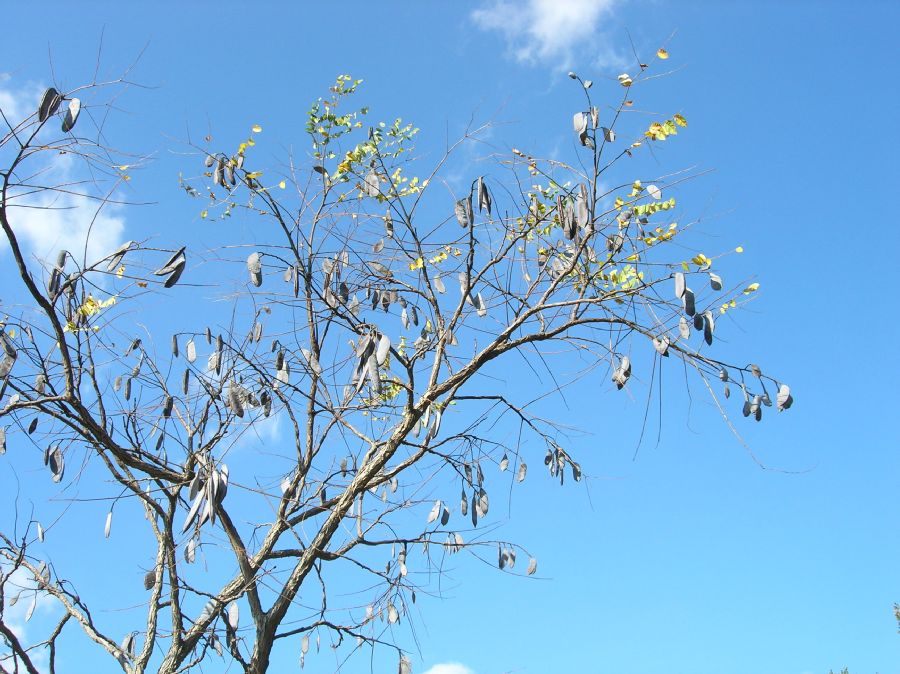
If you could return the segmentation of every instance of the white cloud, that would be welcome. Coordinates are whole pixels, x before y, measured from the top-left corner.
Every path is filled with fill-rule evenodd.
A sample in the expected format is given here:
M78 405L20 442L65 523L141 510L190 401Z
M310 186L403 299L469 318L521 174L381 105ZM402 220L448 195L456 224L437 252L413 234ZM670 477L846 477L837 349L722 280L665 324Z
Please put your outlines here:
M20 188L9 198L8 209L12 226L20 243L30 255L42 260L53 260L60 249L67 249L79 263L93 263L121 245L125 225L120 208L109 204L101 206L101 202L82 193L95 188L90 183L78 184L83 179L77 159L71 154L52 154L39 152L21 166L18 172L21 176L29 176L28 183L50 186L65 186L65 190L44 190L22 196L28 188ZM12 88L10 75L0 73L0 107L10 124L16 125L32 113L43 89L41 85L29 83L17 88ZM9 247L5 237L0 237L0 255ZM4 149L0 154L0 160L5 165L11 158Z
M554 64L557 69L565 70L571 67L576 53L582 56L578 62L588 62L601 67L617 65L623 60L609 49L607 40L602 39L603 22L620 0L491 0L487 6L473 11L470 18L482 29L502 32L513 57L520 62L532 64L540 62Z
M13 78L7 73L0 72L0 107L8 122L14 125L22 120L32 112L31 108L36 107L43 89L39 84L31 83L24 85L19 91L12 91L6 85Z
M37 590L35 582L29 573L20 567L11 574L5 586L3 613L4 622L15 635L20 642L27 647L33 641L29 636L30 619L36 622L46 621L50 617L55 618L58 613L56 601L45 592ZM48 663L48 654L45 649L31 651L31 658L39 670L45 670ZM7 665L10 655L9 651L0 650L0 663Z
M476 674L473 670L459 663L440 663L442 664L437 664L428 669L424 674Z

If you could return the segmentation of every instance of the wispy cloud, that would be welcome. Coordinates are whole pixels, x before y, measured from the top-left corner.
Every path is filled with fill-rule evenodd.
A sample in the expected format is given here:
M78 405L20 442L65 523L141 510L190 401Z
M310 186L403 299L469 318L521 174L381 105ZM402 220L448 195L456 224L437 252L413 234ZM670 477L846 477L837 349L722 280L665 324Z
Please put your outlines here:
M32 188L22 188L12 195L8 204L13 228L20 243L31 255L42 260L54 259L59 249L66 249L80 262L92 263L121 245L125 226L120 207L87 197L83 192L89 186L80 184L80 167L74 155L54 154L43 158L40 152L28 166L22 166L21 172L33 176L28 182L51 186L64 186L63 189L37 191L27 194ZM37 105L44 86L29 82L15 88L8 74L0 73L0 108L10 124L15 125L32 113ZM8 248L8 242L0 236L0 255ZM6 152L0 154L0 160L7 161Z
M12 573L5 586L3 613L4 622L20 642L27 646L32 643L28 628L33 615L34 622L40 622L56 616L58 612L56 602L47 593L37 589L34 579L24 569L19 568ZM45 649L31 651L32 660L39 670L44 670L48 662L48 654ZM11 654L0 650L0 663L7 664Z
M550 64L561 70L569 69L576 60L599 67L619 65L623 59L608 47L602 38L603 22L621 0L491 0L486 6L472 11L471 18L480 29L502 33L512 56L518 61L529 64Z
M440 663L442 664L437 664L428 669L424 674L476 674L473 670L459 663Z

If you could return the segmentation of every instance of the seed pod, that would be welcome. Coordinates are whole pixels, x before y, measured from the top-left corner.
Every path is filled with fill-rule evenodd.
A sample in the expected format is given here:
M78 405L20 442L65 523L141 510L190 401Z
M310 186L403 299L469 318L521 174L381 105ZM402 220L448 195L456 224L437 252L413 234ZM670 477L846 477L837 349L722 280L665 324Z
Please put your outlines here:
M43 122L58 111L62 98L59 92L55 88L51 87L44 92L39 106L38 115L39 122Z
M74 126L79 116L81 105L81 100L77 98L73 98L69 101L69 105L65 116L62 123L62 131L67 134Z

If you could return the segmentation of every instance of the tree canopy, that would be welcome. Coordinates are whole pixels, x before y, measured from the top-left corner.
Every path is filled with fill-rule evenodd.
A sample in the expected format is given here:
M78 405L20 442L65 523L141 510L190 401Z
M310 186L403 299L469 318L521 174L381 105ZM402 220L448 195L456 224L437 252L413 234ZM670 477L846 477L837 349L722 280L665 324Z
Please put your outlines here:
M194 250L188 243L155 241L149 232L93 258L88 249L60 251L55 260L30 260L17 238L17 220L25 208L54 209L52 197L73 192L92 198L98 213L117 202L119 186L130 179L135 160L109 146L101 124L122 81L95 82L65 93L50 87L25 119L3 119L0 221L21 284L4 297L0 375L0 449L12 460L43 466L62 499L4 519L0 537L2 595L33 604L45 598L59 607L62 618L46 635L25 644L1 621L4 667L35 671L34 654L48 652L51 673L57 648L74 632L103 648L127 672L182 672L220 657L247 672L265 672L277 646L288 643L303 665L327 647L343 660L372 647L395 651L400 674L412 671L411 647L402 630L419 592L440 593L441 575L454 554L468 553L490 561L500 572L531 575L539 570L524 541L504 541L491 519L524 480L581 481L578 445L567 440L567 420L546 417L542 403L569 390L616 396L639 386L652 395L663 370L675 363L706 390L729 426L730 414L758 421L793 404L790 387L758 365L717 358L718 320L754 297L759 283L727 280L727 258L743 250L688 251L677 189L694 174L629 175L628 160L689 132L687 117L675 111L636 128L625 114L653 67L641 64L636 73L619 75L620 100L594 100L592 82L572 73L574 146L568 159L535 157L525 149L492 152L460 182L446 176L460 149L484 136L490 125L473 126L430 165L414 151L419 130L411 122L376 122L358 101L361 81L344 74L307 109L303 148L288 152L280 166L260 166L254 151L263 129L255 124L242 139L191 141L180 182L187 206L220 232L216 250ZM111 531L125 526L152 543L153 555L109 542L105 555L118 568L131 563L143 576L142 613L127 618L99 616L52 552L54 527ZM140 318L141 303L157 297L196 303L189 322L167 334ZM82 162L84 182L55 184L50 166L66 157ZM255 241L230 240L228 224L238 217L253 222ZM502 381L513 368L532 373L527 386L506 387ZM103 524L92 521L94 499L108 506ZM133 581L118 573L110 586Z

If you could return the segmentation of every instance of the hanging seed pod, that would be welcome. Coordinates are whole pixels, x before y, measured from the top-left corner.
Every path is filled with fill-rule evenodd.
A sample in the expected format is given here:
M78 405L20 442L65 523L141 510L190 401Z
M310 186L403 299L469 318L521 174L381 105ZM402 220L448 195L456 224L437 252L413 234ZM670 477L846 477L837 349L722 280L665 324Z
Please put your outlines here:
M132 241L128 241L117 249L107 257L108 259L106 270L108 272L112 272L117 269L118 269L124 259L125 254L129 251L134 242Z
M590 214L588 205L589 201L589 197L587 188L583 183L579 185L579 189L575 204L575 217L576 223L579 227L586 228L589 223Z
M249 274L251 283L256 287L260 287L262 283L262 277L261 254L257 252L253 252L247 259L247 267Z
M454 210L457 221L462 228L469 228L473 223L474 217L471 193L468 196L457 201L455 205Z
M695 304L695 297L693 291L689 288L685 288L682 298L684 311L688 316L694 316L696 311Z
M59 483L63 478L65 466L62 452L57 445L53 450L50 451L47 459L47 463L51 471L52 477L52 481L55 483Z
M233 382L229 385L228 396L228 400L231 410L237 417L242 418L244 415L244 408L237 389L237 387Z
M708 345L712 345L713 339L713 334L715 327L714 317L711 311L707 310L702 315L703 319L704 339Z
M81 101L77 98L72 98L69 102L68 108L62 123L62 131L67 134L74 126L79 116L81 107Z
M158 276L168 276L163 287L170 288L175 285L183 272L186 265L186 258L184 254L185 247L182 247L160 268L153 273Z
M793 400L789 386L785 384L780 384L776 398L776 407L779 412L789 409L793 405Z
M576 135L580 136L586 132L588 127L588 116L584 112L580 111L573 114L573 129Z
M364 193L372 197L376 197L380 195L380 180L377 172L372 168L365 177L363 189Z
M62 98L61 94L54 88L50 87L44 93L39 104L38 117L40 122L44 122L58 111Z
M485 186L483 177L479 177L477 183L477 197L479 212L486 210L489 217L491 216L491 198L489 193Z
M653 338L652 342L655 349L661 356L668 357L668 351L670 344L670 340L668 335L663 335L657 338Z
M224 160L220 158L217 162L215 170L213 174L213 179L214 185L219 186L224 186L225 178L225 167Z
M48 283L48 293L51 298L54 298L59 293L64 271L66 260L68 254L66 250L61 250L58 254L57 260Z
M625 238L622 234L618 234L611 235L607 237L606 244L607 250L614 255L618 254L623 248L625 242Z
M215 162L215 158L211 154L207 154L204 161L204 164L206 168L211 168Z
M623 356L618 366L612 376L612 380L620 391L623 388L629 379L631 372L631 367L630 358L627 356Z
M675 294L676 298L682 298L685 292L686 286L685 277L682 272L676 272L674 275L675 290Z

